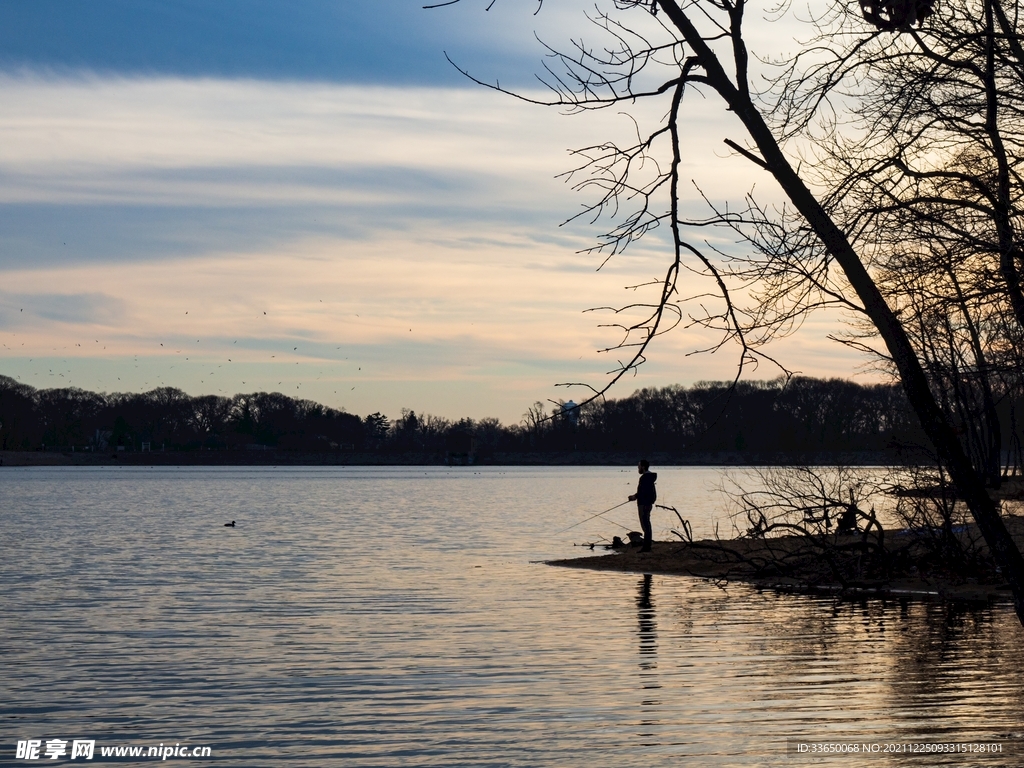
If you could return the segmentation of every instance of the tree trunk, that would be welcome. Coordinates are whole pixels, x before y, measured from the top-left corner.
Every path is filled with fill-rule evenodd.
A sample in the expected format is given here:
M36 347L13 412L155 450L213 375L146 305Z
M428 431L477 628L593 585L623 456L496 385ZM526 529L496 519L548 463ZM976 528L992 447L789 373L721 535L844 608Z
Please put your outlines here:
M739 87L730 80L717 56L675 0L657 0L659 6L677 28L696 55L708 81L740 119L759 150L767 168L840 266L886 345L898 369L904 390L922 425L949 471L958 492L968 506L992 553L1012 589L1017 616L1024 626L1024 558L1006 528L996 505L986 491L982 477L975 470L948 420L938 407L921 364L903 327L890 308L851 244L787 160L770 129L750 99L743 84ZM737 55L737 65L742 66L745 56ZM745 73L741 70L737 77L745 82ZM743 45L733 34L734 45Z

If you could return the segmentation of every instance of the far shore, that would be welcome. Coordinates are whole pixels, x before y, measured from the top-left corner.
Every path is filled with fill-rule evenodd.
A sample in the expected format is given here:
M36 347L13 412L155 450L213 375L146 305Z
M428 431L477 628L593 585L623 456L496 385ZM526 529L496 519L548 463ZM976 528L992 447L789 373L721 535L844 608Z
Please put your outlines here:
M548 561L549 565L607 571L688 576L720 583L741 582L759 588L786 592L824 594L850 599L873 597L894 599L993 602L1013 599L1009 586L994 573L990 579L964 578L913 567L912 572L885 578L865 578L840 582L823 573L822 561L809 555L808 541L805 537L782 536L766 538L742 538L718 540L654 542L652 552L644 553L631 547L609 553ZM1019 547L1024 547L1024 517L1008 515L1003 518ZM913 532L887 531L890 540L899 542L901 537L911 536ZM786 568L765 567L767 562L786 562ZM847 534L845 541L852 542L858 538L858 534ZM832 541L842 544L844 540L833 534Z
M442 452L331 451L327 452L286 451L269 448L265 450L239 450L143 451L107 449L100 451L65 450L53 451L0 451L0 467L50 466L386 466L425 466L464 465L487 466L612 466L635 467L637 458L636 452L603 452L581 451L555 452L497 452L475 455L468 462L465 456L449 456ZM885 466L901 463L893 456L884 452L826 453L797 454L712 451L691 451L677 453L651 452L648 456L653 466L747 466L812 465Z

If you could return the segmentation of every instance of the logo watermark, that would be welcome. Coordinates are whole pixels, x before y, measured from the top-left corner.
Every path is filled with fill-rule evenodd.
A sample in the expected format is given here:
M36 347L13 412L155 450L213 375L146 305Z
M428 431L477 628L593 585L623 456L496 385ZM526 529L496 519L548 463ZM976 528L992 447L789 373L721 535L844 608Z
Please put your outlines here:
M105 758L133 758L166 760L172 758L208 758L212 756L212 747L183 745L179 741L173 744L145 745L97 745L94 739L40 739L17 740L15 759L28 761L41 760L92 760L96 757Z

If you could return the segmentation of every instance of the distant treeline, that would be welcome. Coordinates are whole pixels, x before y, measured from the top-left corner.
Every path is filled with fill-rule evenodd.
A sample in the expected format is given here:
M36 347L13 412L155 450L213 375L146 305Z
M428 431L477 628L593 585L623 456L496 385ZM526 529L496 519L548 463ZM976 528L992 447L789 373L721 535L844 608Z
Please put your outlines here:
M668 453L729 451L759 454L888 451L897 446L923 445L926 441L901 389L895 385L860 385L846 380L805 378L741 383L734 387L720 381L640 390L625 398L591 402L581 407L535 403L517 425L503 425L494 418L450 420L405 410L394 420L378 412L363 417L278 393L239 394L230 398L211 395L193 397L175 388L164 387L144 393L94 393L75 388L39 390L0 375L0 450L118 451L274 450L313 452L472 453L482 458L492 453L582 451Z

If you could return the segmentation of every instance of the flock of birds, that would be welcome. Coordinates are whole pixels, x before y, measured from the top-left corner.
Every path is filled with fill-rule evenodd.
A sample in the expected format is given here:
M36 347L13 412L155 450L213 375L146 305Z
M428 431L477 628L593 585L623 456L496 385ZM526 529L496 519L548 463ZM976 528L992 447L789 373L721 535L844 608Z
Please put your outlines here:
M48 368L45 373L40 369L30 375L37 381L28 381L24 383L35 384L41 384L37 377L44 376L43 382L48 378L65 378L67 383L61 386L72 386L71 379L73 375L73 368L69 363L68 358L64 357L59 361L68 368L63 369ZM226 362L216 363L208 373L200 374L204 377L199 380L199 384L207 384L206 378L211 378L210 386L214 383L213 377L217 377L218 371L228 364L235 364L238 356L225 357ZM173 354L180 355L185 352L184 361L189 361L201 363L209 363L209 358L193 361L191 357L196 357L196 353L183 349L175 349ZM25 346L24 340L18 345L16 340L17 334L12 334L12 343L16 346L10 346L5 342L0 342L3 348L11 352L15 352L19 346ZM155 381L145 380L141 386L144 391L152 387L167 386L167 382L163 380ZM107 344L101 344L99 339L94 339L97 353L107 350ZM321 366L313 380L318 381L322 379L325 370ZM139 356L135 354L132 361L134 369L139 369ZM160 348L165 351L171 351L163 342L158 342ZM273 354L267 361L279 361L278 354ZM69 348L67 347L59 348L53 348L53 352L60 352ZM301 391L302 385L301 381L294 386L297 391ZM296 354L300 351L297 345L292 348L291 352ZM217 392L221 394L229 394L222 388L218 388ZM83 348L82 342L75 342L74 347ZM268 312L263 309L261 317L268 317ZM277 382L277 386L283 386L284 378ZM248 381L240 379L242 387L246 385ZM171 364L167 370L173 370L177 365ZM362 367L357 365L357 373L361 373ZM353 391L357 388L353 384L348 391ZM122 377L116 376L116 381L121 383ZM202 344L201 339L197 338L195 344ZM237 345L238 339L232 341L232 345ZM35 358L29 358L28 363L34 362ZM299 366L302 361L295 361L295 365ZM24 308L19 308L19 313L24 313ZM113 383L113 389L117 389L118 385ZM340 350L342 346L336 346L335 350ZM185 310L184 314L189 316L189 311ZM333 390L333 394L338 394L338 390ZM343 362L341 360L331 362ZM320 304L324 301L319 299ZM355 318L360 316L356 313ZM348 357L342 359L347 361Z

